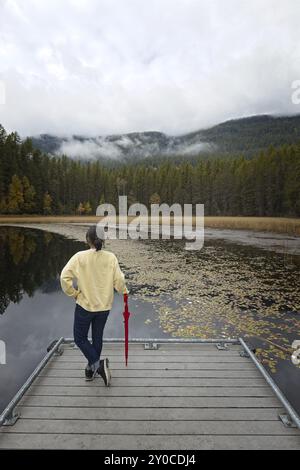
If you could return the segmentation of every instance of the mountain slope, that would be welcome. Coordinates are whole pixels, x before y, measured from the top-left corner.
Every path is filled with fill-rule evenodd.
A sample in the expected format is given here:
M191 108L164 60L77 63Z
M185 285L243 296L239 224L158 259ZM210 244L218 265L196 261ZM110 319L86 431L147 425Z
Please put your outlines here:
M253 153L266 148L272 145L276 147L280 145L298 143L300 140L300 115L290 116L275 117L267 115L258 115L255 116L227 121L204 131L200 131L199 136L197 132L192 134L196 139L200 137L215 144L219 148L222 153Z
M300 142L300 115L293 116L275 117L267 115L260 115L239 119L230 120L210 128L179 136L169 136L160 132L141 132L104 136L90 137L75 135L68 137L61 137L45 134L36 137L32 137L33 145L43 151L52 154L65 154L72 157L83 158L95 158L117 160L129 160L160 156L191 156L211 153L218 154L245 154L249 156L272 145L276 146Z

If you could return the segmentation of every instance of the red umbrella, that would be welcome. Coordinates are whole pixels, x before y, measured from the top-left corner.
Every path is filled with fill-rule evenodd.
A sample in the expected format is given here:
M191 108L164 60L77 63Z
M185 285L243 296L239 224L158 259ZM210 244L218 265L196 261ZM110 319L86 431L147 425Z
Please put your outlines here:
M124 296L124 310L123 315L124 319L125 337L125 363L127 367L128 359L128 347L129 327L129 319L130 313L128 309L128 294L125 293Z

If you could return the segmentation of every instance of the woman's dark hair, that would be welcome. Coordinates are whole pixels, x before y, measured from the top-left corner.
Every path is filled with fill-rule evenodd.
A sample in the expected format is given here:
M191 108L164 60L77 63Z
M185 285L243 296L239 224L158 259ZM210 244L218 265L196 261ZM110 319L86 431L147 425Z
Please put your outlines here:
M86 237L87 242L94 246L96 250L97 251L101 250L103 244L103 240L97 236L97 226L95 225L93 225L87 230Z

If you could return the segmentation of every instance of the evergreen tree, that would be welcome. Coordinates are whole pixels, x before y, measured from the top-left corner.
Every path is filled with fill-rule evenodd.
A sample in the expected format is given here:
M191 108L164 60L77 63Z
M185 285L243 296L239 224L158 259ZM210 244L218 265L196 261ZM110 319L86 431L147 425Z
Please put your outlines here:
M83 215L85 213L85 209L84 204L81 203L83 202L80 202L76 210L76 211L79 215Z
M249 159L242 155L221 157L214 155L187 161L186 156L175 159L150 158L140 162L105 166L99 161L87 161L74 160L65 156L53 157L33 148L31 140L21 141L17 133L8 134L0 124L0 213L72 214L79 213L92 214L98 205L105 202L118 206L118 195L128 195L128 205L138 201L149 207L151 204L164 202L170 205L174 203L201 203L205 205L205 215L278 216L300 216L300 145L284 145L280 147L271 147Z
M11 183L9 186L9 191L7 205L7 211L12 214L18 214L20 213L24 203L23 191L23 187L22 183L20 179L17 175L13 175Z
M29 179L25 176L22 178L23 194L23 198L24 200L22 209L24 212L29 214L34 212L35 206L36 206L35 201L35 199L36 193L34 188L30 183Z
M46 215L50 215L52 212L52 199L51 195L47 192L44 194L43 203L43 213Z

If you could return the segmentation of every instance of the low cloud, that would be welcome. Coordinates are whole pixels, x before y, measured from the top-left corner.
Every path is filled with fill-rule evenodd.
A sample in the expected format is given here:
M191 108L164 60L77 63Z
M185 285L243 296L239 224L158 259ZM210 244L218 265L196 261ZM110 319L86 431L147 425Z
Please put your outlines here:
M178 154L187 155L196 155L202 152L208 152L213 150L213 148L212 144L207 143L203 142L198 142L200 143L195 143L190 145L184 146L183 146L179 149Z
M58 154L63 154L72 157L76 158L89 159L98 158L121 159L122 154L116 145L101 139L80 141L71 139L64 142L56 152Z
M189 136L173 137L158 133L152 133L146 134L142 133L120 136L112 136L92 138L74 137L70 138L64 137L60 146L53 152L58 155L66 155L70 157L84 159L95 159L102 158L116 160L120 160L129 157L145 158L150 156L195 155L205 151L206 153L214 149L210 143L202 142L199 137L198 142L189 142Z

